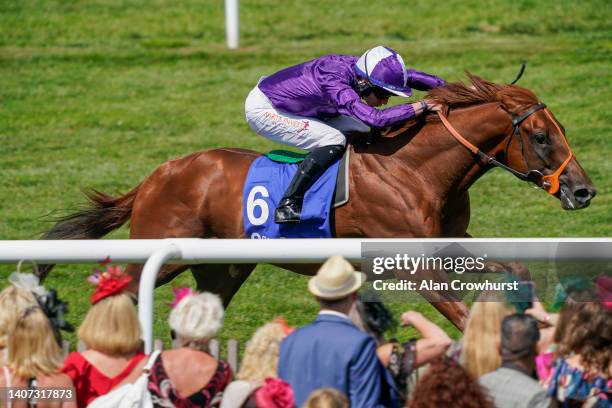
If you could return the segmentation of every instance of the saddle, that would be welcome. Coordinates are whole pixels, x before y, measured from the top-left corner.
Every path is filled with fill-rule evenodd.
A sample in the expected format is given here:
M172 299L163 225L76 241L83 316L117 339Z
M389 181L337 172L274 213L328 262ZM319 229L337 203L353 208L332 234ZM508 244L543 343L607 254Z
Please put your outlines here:
M300 222L292 224L276 224L272 215L284 192L298 169L298 163L304 160L305 155L292 152L276 150L257 158L251 165L246 177L243 189L243 224L245 235L250 239L269 238L328 238L333 236L333 215L332 210L348 202L348 152L339 160L335 162L318 178L305 194Z

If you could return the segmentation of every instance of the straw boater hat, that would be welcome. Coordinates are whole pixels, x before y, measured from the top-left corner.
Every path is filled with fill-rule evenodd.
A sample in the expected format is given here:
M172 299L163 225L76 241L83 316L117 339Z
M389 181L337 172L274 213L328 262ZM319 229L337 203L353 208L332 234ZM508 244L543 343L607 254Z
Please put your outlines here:
M319 298L329 300L335 300L343 298L358 290L366 280L366 275L360 272L356 272L351 264L340 255L330 257L321 267L316 275L309 280L308 287L310 292Z

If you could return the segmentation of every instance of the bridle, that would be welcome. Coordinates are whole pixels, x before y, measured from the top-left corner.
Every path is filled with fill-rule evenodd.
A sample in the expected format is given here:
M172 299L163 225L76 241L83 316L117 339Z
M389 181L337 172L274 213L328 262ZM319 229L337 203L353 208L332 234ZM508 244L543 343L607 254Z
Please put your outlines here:
M521 115L511 115L513 134L517 139L518 144L521 148L521 153L527 169L530 169L524 152L524 146L519 131L521 124L530 116L541 109L555 126L557 130L562 136L568 151L568 156L562 164L551 174L545 175L539 170L530 170L523 172L516 170L488 155L475 146L462 136L450 123L444 114L440 111L436 112L446 128L457 141L467 148L480 159L487 163L505 170L511 173L521 180L531 182L543 189L552 195L556 194L559 189L559 177L569 163L573 155L572 151L563 132L557 122L550 113L545 104L540 103L533 106Z

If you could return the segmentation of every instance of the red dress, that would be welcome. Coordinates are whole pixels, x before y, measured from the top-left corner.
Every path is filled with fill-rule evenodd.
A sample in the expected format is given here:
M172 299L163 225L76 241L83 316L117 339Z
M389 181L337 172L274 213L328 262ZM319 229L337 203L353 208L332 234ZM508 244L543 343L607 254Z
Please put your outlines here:
M134 368L146 355L142 353L137 353L120 373L114 377L110 378L99 371L78 352L73 352L68 355L64 362L62 372L68 375L74 383L76 393L78 408L85 408L91 401L100 396L107 393L126 378L130 374Z

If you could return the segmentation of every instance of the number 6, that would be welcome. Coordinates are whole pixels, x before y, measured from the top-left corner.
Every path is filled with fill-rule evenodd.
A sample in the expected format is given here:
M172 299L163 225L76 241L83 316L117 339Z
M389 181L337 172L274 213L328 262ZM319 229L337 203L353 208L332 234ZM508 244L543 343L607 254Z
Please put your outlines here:
M269 216L269 208L267 202L263 198L259 198L255 199L255 194L261 194L262 197L269 197L269 191L263 186L259 185L253 187L250 191L247 200L247 216L251 224L257 226L265 224ZM258 217L255 216L254 211L255 207L261 207L261 215Z

